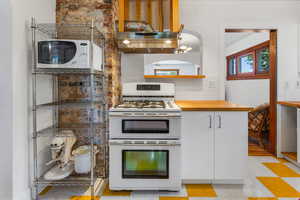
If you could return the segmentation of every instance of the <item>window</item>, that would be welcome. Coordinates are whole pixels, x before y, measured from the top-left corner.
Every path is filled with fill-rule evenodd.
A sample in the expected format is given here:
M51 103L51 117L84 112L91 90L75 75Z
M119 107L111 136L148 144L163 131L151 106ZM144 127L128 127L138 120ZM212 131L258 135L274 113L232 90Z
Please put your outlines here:
M269 71L269 48L265 47L266 48L263 48L257 51L257 73L268 73Z
M250 48L234 54L227 57L227 80L231 80L254 79L258 79L269 78L270 63L269 62L269 41L260 44L252 47Z
M175 76L179 75L179 69L155 69L155 75L158 76Z
M238 72L241 74L252 74L254 71L254 57L252 53L244 55L238 57Z

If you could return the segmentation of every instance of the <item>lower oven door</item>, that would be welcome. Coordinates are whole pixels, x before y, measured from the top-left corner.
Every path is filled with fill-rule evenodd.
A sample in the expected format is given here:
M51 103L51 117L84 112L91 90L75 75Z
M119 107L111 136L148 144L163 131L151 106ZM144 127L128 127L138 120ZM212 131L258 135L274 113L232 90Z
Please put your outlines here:
M121 116L110 114L109 124L110 136L111 139L117 139L121 138L128 139L128 138L135 139L180 139L181 123L181 117L179 116L131 116L125 117L127 116Z
M131 141L111 140L109 145L110 147L109 184L111 190L169 190L176 191L180 190L181 184L181 175L180 170L181 158L180 145L179 141Z

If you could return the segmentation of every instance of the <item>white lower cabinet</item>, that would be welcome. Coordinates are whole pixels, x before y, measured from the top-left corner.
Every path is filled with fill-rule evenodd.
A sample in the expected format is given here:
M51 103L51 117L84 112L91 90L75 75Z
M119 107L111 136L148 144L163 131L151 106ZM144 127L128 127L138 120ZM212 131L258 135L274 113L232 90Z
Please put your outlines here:
M204 179L209 180L213 178L214 166L214 156L213 149L214 151L213 143L214 139L213 130L213 113L205 112L183 112L182 135L182 162L183 169L182 173L183 179L190 180L200 179Z
M233 111L215 112L193 111L183 111L182 136L182 178L185 183L198 183L210 181L218 183L242 183L245 175L247 166L248 142L248 112Z

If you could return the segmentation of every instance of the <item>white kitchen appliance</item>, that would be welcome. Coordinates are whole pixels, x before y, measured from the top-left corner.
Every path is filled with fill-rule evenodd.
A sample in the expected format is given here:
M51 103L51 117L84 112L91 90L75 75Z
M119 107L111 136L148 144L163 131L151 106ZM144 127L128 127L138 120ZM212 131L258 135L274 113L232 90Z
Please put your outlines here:
M101 71L102 69L102 49L97 45L87 40L42 40L37 42L37 53L38 61L37 68L53 68L74 69L74 68L81 69L87 69L92 68Z
M51 165L55 163L53 167L48 171L46 172L44 176L45 180L60 180L65 178L71 175L74 170L74 163L72 158L71 157L71 152L73 147L77 140L76 136L74 135L73 131L69 130L64 130L61 135L54 137L50 145L51 153L52 160L45 164L47 165Z
M123 95L123 103L109 110L109 118L110 138L109 145L110 149L109 184L111 190L167 190L178 191L181 187L181 170L180 166L181 160L180 140L181 124L181 109L174 103L175 89L174 84L162 83L127 83L123 85L122 97Z

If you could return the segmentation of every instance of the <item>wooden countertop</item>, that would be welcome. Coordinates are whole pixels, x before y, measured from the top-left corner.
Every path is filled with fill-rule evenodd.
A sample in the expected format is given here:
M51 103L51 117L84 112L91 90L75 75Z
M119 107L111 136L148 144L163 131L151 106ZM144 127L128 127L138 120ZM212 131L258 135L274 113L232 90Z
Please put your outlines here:
M276 102L281 105L293 107L300 108L300 101L278 101L280 102Z
M243 106L236 104L231 103L226 101L220 100L180 100L176 101L176 103L183 111L249 111L252 109L251 107Z

